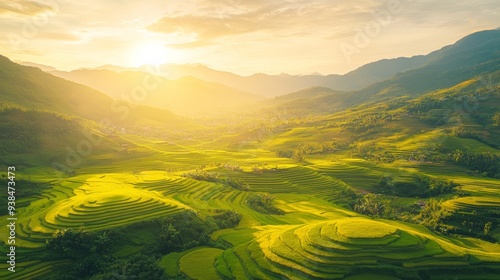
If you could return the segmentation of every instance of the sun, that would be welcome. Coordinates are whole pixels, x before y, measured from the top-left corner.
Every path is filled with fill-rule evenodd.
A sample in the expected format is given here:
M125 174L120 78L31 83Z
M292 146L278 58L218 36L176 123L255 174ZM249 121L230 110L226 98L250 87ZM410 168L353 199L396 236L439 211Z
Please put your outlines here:
M157 43L145 43L137 46L133 49L132 54L131 61L134 66L151 65L157 65L165 63L169 61L169 57L171 53L170 53L168 48L161 44Z

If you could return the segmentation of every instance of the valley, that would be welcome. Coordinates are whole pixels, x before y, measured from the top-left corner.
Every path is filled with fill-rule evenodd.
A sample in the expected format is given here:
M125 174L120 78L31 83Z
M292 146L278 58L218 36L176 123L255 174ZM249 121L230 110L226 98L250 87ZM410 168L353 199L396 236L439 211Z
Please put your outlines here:
M31 66L22 66L0 56L0 82L0 174L6 174L9 166L15 166L16 242L15 275L9 271L7 262L0 263L0 279L128 279L131 274L144 279L497 279L500 271L500 105L499 30L489 30L470 35L455 44L417 60L388 78L370 75L370 85L356 90L326 87L320 84L277 97L265 98L274 94L253 93L198 78L162 79L161 86L150 90L147 103L120 99L118 94L141 83L144 72L106 72L115 82L96 76L77 83L60 78ZM0 226L5 229L9 224L7 208L2 206ZM1 230L0 242L7 243L10 232ZM167 105L173 102L180 104L174 113ZM1 196L2 205L7 205L9 198ZM2 182L14 181L3 175ZM213 111L204 115L200 110Z

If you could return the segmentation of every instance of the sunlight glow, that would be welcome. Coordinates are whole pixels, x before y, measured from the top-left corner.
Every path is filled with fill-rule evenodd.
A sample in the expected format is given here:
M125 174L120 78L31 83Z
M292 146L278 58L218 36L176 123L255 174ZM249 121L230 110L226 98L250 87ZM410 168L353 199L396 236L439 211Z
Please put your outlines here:
M172 52L168 48L164 46L160 43L146 43L138 45L133 49L131 58L131 62L135 67L141 66L146 64L153 65L157 65L170 62L172 60L171 55L172 57Z

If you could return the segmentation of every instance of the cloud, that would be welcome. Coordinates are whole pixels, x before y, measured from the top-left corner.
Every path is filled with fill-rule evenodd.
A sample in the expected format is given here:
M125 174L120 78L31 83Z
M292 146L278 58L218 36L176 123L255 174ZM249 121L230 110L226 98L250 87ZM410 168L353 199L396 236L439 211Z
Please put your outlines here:
M108 63L120 64L122 60L126 60L134 46L143 43L161 44L187 57L185 62L209 64L228 71L241 71L246 74L263 71L270 73L290 72L303 73L316 71L341 73L377 59L428 53L475 31L498 27L500 8L497 0L439 0L354 0L350 1L332 0L152 0L145 1L133 0L122 1L108 0L69 1L65 0L0 0L0 48L19 60L29 60L33 58L20 51L25 50L42 51L46 57L44 62L35 56L35 62L50 64L52 59L65 69ZM390 24L385 25L376 36L370 37L370 43L348 64L339 46L343 43L353 44L357 34L375 21L373 13L387 11L389 4L399 1L403 8L401 12L393 15ZM38 33L25 42L20 50L11 49L10 32L21 35L25 26L44 13L49 13L50 24L38 27Z
M148 27L149 30L162 33L181 33L189 37L194 35L196 40L202 42L207 42L220 37L251 32L257 30L257 26L253 25L251 20L244 16L233 16L223 19L207 16L199 16L185 15L187 16L165 17Z
M11 13L18 14L26 16L32 16L41 13L46 12L50 12L54 11L54 8L46 4L40 2L32 1L8 0L2 0L0 3L0 13Z
M77 41L81 39L80 37L70 33L62 32L51 32L47 31L49 32L42 32L40 35L41 38L48 40L68 41Z
M236 36L258 32L272 36L287 36L310 33L326 22L332 21L331 12L335 10L344 11L337 5L327 5L323 1L309 2L305 5L299 2L294 3L282 1L257 1L250 4L245 1L227 0L226 5L217 4L213 1L204 1L205 5L197 14L175 14L165 16L147 27L148 30L161 33L177 33L184 34L187 40L175 46L190 48L213 44L223 37ZM217 3L224 3L223 0ZM343 17L340 14L337 18Z
M184 34L186 40L172 46L181 48L200 47L216 44L228 37L237 37L253 33L259 33L263 39L277 37L285 37L292 36L305 38L318 37L326 39L347 37L354 32L354 27L361 22L366 22L373 19L371 13L377 10L386 8L388 1L374 0L360 0L351 2L320 0L308 0L289 1L281 0L269 1L257 0L253 1L231 0L220 1L210 0L201 0L196 11L188 13L176 10L166 15L146 27L150 31L168 34Z

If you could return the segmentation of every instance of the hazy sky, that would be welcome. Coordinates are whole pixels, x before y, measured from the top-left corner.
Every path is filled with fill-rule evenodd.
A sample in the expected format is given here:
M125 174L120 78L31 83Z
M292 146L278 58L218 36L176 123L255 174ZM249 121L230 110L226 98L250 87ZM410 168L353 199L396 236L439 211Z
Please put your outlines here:
M258 72L273 74L345 73L367 63L384 58L424 54L450 44L472 32L500 27L500 6L498 0L441 0L437 1L421 0L353 0L349 1L325 0L157 0L150 1L126 0L93 0L81 1L59 0L0 0L0 53L12 59L42 63L66 70L84 67L92 67L108 64L132 66L153 62L164 63L200 63L216 69L230 71L241 74L250 74Z

